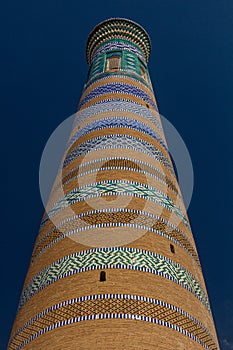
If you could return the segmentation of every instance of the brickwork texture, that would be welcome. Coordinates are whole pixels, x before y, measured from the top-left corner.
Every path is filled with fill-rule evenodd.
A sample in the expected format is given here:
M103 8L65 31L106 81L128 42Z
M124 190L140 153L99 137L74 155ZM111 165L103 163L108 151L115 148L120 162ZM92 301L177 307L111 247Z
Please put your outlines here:
M151 48L149 36L141 26L127 19L115 18L103 22L96 26L88 37L86 50L89 72L65 153L44 214L21 295L18 310L9 341L8 350L31 349L35 350L86 349L134 349L194 350L201 349L218 350L219 346L197 250L165 138L147 66Z

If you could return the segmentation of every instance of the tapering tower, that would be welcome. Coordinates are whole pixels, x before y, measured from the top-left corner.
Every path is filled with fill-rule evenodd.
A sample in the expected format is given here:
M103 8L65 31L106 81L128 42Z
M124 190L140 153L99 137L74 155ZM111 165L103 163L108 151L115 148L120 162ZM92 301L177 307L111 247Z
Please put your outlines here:
M78 349L82 350L97 349L165 349L189 350L206 349L215 350L219 347L203 277L194 240L165 139L147 67L151 46L149 36L142 27L130 20L117 18L105 21L96 26L88 38L86 52L89 69L88 76L60 170L54 184L34 249L22 293L8 348L12 350L27 349L42 350Z

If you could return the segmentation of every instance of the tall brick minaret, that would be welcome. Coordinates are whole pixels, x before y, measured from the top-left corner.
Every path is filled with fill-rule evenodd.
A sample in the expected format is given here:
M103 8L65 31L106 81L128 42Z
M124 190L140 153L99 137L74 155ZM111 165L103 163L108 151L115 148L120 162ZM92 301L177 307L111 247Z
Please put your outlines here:
M60 171L54 184L33 252L8 346L8 350L50 350L73 349L77 350L102 349L178 350L219 349L218 343L205 285L194 240L165 139L147 67L151 46L149 36L142 27L130 20L117 18L104 21L95 27L88 38L86 50L89 72Z

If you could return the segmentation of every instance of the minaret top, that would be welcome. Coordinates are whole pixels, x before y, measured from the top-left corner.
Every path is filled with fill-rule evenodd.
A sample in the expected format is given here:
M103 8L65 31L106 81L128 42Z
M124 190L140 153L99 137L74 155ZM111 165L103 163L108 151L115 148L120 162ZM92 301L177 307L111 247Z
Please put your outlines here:
M121 18L111 18L100 23L93 29L89 36L87 40L86 49L86 55L88 64L90 64L92 56L97 47L108 40L117 39L129 40L140 48L145 57L146 62L148 62L149 57L151 49L151 42L149 36L145 30L137 23L127 19Z

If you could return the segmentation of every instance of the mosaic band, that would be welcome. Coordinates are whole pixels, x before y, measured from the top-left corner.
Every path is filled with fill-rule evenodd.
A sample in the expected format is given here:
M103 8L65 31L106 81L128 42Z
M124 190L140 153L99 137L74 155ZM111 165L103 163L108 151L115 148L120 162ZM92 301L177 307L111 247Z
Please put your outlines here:
M53 191L54 192L65 187L69 183L74 180L78 178L89 174L93 172L101 172L107 170L111 170L132 171L140 173L153 177L164 185L166 186L178 196L180 197L180 193L178 191L177 186L171 178L170 178L159 169L151 166L145 162L139 162L138 160L132 159L126 158L128 159L117 157L119 158L109 158L105 157L105 158L96 159L95 161L86 162L82 162L79 166L73 168L62 176L60 181L54 186ZM103 166L102 164L106 165L108 166Z
M32 257L33 261L45 251L60 240L73 235L78 232L90 230L94 228L115 227L121 227L126 229L133 226L136 229L143 229L158 234L167 238L187 251L194 259L199 266L200 263L195 248L186 235L176 227L167 221L158 216L154 216L146 212L131 210L116 208L112 208L102 211L98 210L84 213L70 217L62 221L55 226L43 236L40 239L36 244Z
M58 261L47 267L35 276L33 280L29 282L25 289L22 293L19 305L19 309L36 293L37 293L48 285L55 282L59 279L78 273L90 270L114 268L125 269L129 269L152 273L167 278L176 283L182 286L191 292L210 310L208 298L200 285L190 273L180 265L169 259L152 252L130 248L101 248L91 250L83 251L64 257Z
M136 103L132 101L123 101L125 100L114 101L114 100L109 102L103 103L102 105L96 104L92 105L84 110L78 111L76 115L76 118L74 123L73 128L74 129L82 123L86 121L91 121L92 117L99 116L97 115L102 115L105 113L110 112L114 115L124 111L128 115L137 115L141 117L146 121L147 120L156 126L163 135L162 126L158 112L143 105Z
M161 326L168 327L174 330L182 333L200 344L206 349L215 350L217 347L212 336L206 328L197 320L182 310L165 302L141 296L124 294L102 294L98 295L94 295L77 298L54 305L38 314L22 326L14 335L10 340L9 350L19 350L25 345L29 343L34 339L58 327L66 326L73 323L84 321L117 318L124 318L130 320L150 322ZM93 309L95 309L95 313L93 315Z

